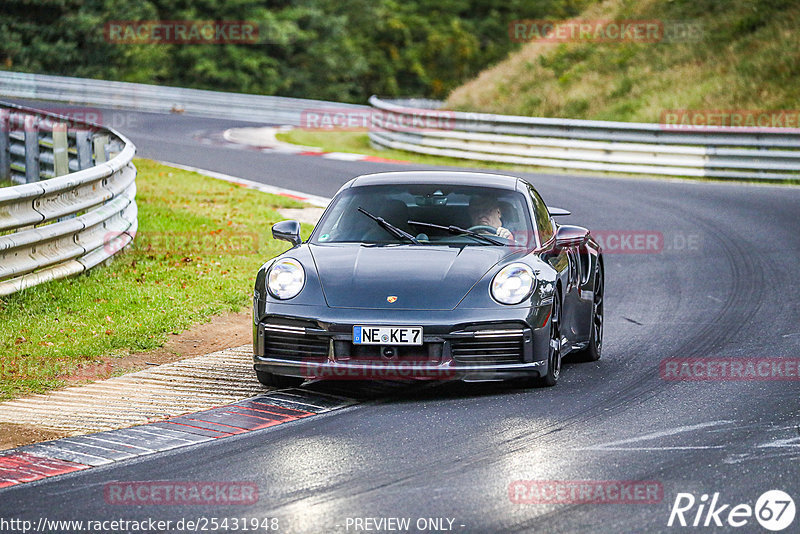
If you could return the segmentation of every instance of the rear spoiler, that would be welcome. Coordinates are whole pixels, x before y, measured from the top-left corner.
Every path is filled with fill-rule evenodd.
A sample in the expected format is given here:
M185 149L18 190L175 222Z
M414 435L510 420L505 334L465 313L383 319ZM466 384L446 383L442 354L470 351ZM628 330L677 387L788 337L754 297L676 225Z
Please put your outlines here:
M550 215L553 216L564 216L571 215L571 212L567 210L561 208L553 207L548 206L547 208Z

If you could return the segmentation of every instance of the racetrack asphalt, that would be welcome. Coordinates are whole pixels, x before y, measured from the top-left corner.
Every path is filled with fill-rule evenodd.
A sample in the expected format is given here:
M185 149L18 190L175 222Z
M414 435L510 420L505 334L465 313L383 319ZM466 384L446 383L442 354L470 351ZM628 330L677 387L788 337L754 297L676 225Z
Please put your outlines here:
M547 203L573 211L561 221L585 226L605 237L610 246L639 234L662 236L659 250L606 251L605 344L599 363L566 363L556 388L523 390L513 384L417 384L370 396L355 406L277 427L0 490L0 517L36 520L40 518L78 520L217 517L278 518L281 532L360 532L353 518L409 518L414 528L420 518L449 518L457 532L664 532L687 529L667 525L677 493L718 494L719 504L753 504L764 491L784 490L800 505L800 380L675 381L662 378L662 361L671 358L797 358L800 353L800 286L796 283L800 256L800 187L788 187L510 172L531 180ZM368 172L428 168L422 166L343 161L230 147L220 141L222 130L247 124L222 120L107 111L124 115L118 129L135 141L138 156L184 164L328 197L350 177ZM242 506L124 506L107 504L102 491L109 481L250 481L258 485L258 502ZM512 483L519 481L652 481L664 491L656 503L512 503ZM752 516L743 529L700 527L687 530L763 532ZM337 392L362 385L337 383ZM785 532L798 532L799 516ZM685 517L693 522L697 505Z

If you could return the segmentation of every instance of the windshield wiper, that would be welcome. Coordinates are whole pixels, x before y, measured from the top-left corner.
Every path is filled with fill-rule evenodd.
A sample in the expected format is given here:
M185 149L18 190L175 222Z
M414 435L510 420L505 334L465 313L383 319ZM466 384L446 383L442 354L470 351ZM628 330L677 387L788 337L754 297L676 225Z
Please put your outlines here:
M424 222L408 220L408 224L427 227L448 231L453 234L466 235L487 241L493 244L498 245L505 246L506 244L488 235L479 233L453 225L447 226Z
M404 238L410 241L414 244L418 245L422 245L415 237L401 229L393 225L381 217L378 217L368 212L359 206L358 211L364 214L372 219L396 238L400 239Z

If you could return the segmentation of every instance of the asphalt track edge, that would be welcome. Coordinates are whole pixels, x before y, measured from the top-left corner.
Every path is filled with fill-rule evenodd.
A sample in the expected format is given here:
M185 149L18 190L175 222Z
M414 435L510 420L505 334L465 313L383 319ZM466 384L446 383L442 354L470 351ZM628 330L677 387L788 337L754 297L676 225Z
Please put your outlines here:
M356 405L355 399L302 389L275 390L227 405L143 425L60 439L23 446L0 453L0 491L22 484L29 484L94 468L105 467L123 461L139 459L166 452L263 430L305 419L313 418Z

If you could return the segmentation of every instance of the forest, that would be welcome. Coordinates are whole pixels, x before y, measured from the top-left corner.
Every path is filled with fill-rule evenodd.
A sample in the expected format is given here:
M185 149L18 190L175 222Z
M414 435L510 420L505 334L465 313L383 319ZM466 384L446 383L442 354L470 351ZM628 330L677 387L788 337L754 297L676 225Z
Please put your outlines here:
M560 19L581 13L593 0L301 0L292 2L276 0L4 0L0 5L0 69L227 91L300 97L362 103L371 95L441 98L521 46L509 38L508 25L515 19ZM108 26L140 21L244 21L257 27L257 39L213 44L169 41L149 42L114 39Z

